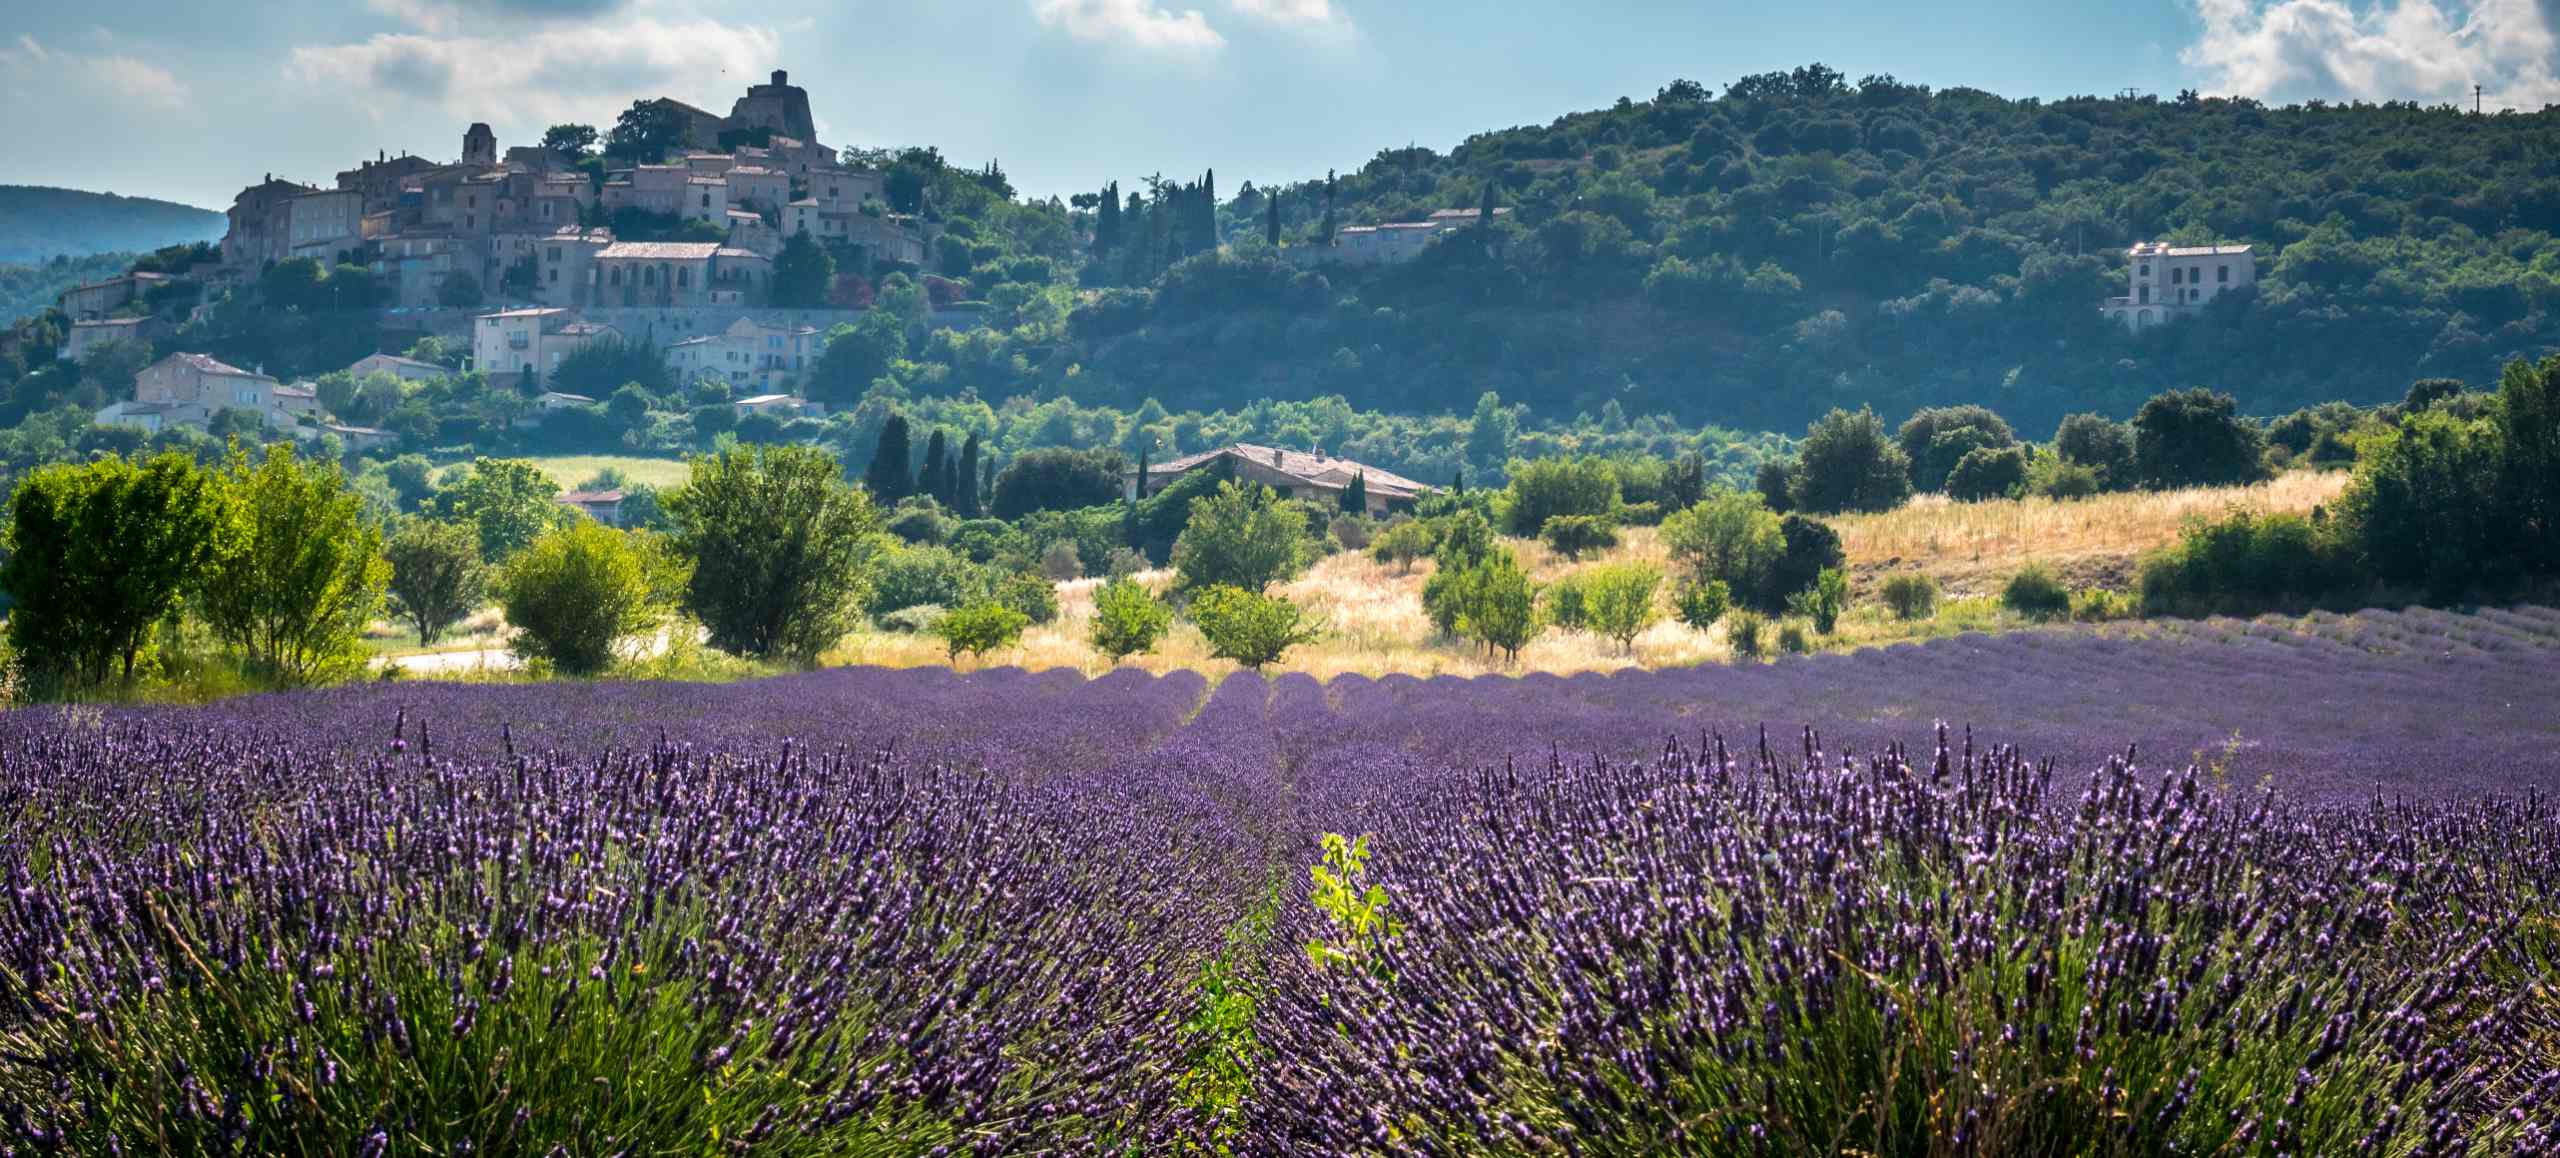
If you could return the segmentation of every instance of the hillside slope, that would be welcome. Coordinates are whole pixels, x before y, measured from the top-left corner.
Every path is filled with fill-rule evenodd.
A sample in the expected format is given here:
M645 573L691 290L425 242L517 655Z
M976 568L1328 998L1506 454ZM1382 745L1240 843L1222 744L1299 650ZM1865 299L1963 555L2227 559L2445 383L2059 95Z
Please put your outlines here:
M34 264L59 255L81 256L115 252L147 252L167 245L219 240L227 225L221 213L166 201L38 186L0 185L0 263Z
M2202 384L2233 391L2251 413L2277 413L2324 400L2386 401L2423 376L2491 382L2504 360L2560 348L2560 110L2482 117L2415 105L2269 107L2247 99L2073 98L2048 102L1863 79L1815 66L1738 80L1721 95L1678 81L1646 100L1476 136L1451 150L1389 149L1331 185L1331 212L1338 225L1406 220L1492 201L1513 211L1491 234L1447 236L1402 267L1311 272L1269 257L1267 190L1246 186L1218 206L1223 256L1184 256L1182 230L1128 231L1138 252L1090 264L1087 283L1108 290L1074 317L1085 372L1074 390L1126 402L1173 381L1215 394L1168 403L1206 405L1341 392L1360 405L1464 412L1484 389L1552 416L1620 407L1744 427L1794 429L1831 406L1871 405L1895 419L1920 404L1986 402L2038 433L2074 410L2128 414L2157 389ZM2139 239L2253 243L2261 284L2188 322L2134 337L2098 315L2102 300L2126 292L2124 247ZM1278 224L1286 247L1320 244L1327 181L1283 186Z

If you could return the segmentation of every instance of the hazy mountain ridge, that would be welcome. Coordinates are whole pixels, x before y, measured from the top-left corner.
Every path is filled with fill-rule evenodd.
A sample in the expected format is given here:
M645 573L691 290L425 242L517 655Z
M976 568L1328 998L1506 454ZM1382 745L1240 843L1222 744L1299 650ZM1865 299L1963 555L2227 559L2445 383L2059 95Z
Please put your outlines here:
M171 244L220 240L226 228L225 216L219 212L157 199L40 186L0 185L0 264L39 264L61 254L76 257L115 252L145 252Z

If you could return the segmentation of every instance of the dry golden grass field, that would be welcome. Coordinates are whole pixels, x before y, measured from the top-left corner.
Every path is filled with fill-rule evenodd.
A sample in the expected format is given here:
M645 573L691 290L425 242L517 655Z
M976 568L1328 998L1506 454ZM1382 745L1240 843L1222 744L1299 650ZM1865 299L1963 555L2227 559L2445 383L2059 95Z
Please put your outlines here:
M2029 561L2051 565L2074 587L2126 587L2141 554L2175 539L2185 522L2235 509L2301 513L2334 500L2348 479L2344 473L2295 472L2256 486L2106 495L2075 501L2032 499L1957 504L1932 496L1891 512L1833 519L1858 582L1855 606L1818 648L1840 650L1978 631L2021 629L2033 624L1999 607L1998 586ZM1435 638L1419 597L1431 564L1419 562L1408 573L1345 551L1321 560L1299 578L1274 590L1308 609L1327 630L1324 639L1289 652L1273 669L1327 676L1557 673L1685 665L1736 658L1721 628L1702 633L1667 617L1637 638L1631 654L1595 634L1549 630L1524 649L1516 666L1461 642ZM1086 644L1094 579L1061 584L1059 621L1029 630L1019 645L986 658L985 664L1102 672L1110 664ZM949 663L940 640L868 630L849 637L825 662L907 667ZM1666 554L1652 528L1629 528L1618 549L1569 564L1534 542L1507 540L1536 581L1546 584L1576 569L1627 560L1666 564ZM1934 617L1910 622L1897 620L1873 601L1872 588L1882 574L1912 570L1936 578L1945 592ZM1196 629L1178 622L1158 650L1127 662L1155 673L1184 668L1220 674L1234 665L1214 658ZM1171 580L1166 572L1148 572L1141 579L1160 590Z

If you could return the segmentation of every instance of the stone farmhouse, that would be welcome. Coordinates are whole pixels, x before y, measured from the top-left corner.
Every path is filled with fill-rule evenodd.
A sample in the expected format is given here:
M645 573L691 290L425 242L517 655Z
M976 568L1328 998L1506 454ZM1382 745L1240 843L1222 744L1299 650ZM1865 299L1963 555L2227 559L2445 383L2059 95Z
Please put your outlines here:
M2109 299L2101 311L2136 333L2196 313L2225 292L2255 285L2255 269L2252 245L2235 244L2177 247L2157 242L2140 242L2128 249L2129 295Z
M1435 210L1425 220L1340 227L1328 244L1286 251L1299 263L1370 266L1402 263L1420 255L1430 243L1445 235L1475 226L1482 216L1480 208ZM1497 219L1512 212L1507 208L1496 208Z
M1381 516L1395 510L1408 509L1436 488L1359 462L1324 454L1320 449L1309 452L1239 443L1149 466L1141 479L1133 471L1129 480L1140 498L1156 493L1183 476L1200 470L1220 470L1237 479L1260 483L1294 498L1337 503L1356 477L1361 479L1367 498L1368 513Z
M97 414L99 424L130 423L154 432L178 425L205 427L216 412L228 409L252 410L273 424L290 430L319 412L315 391L308 386L287 386L262 373L232 366L201 353L172 353L137 374L135 399L111 405Z
M509 374L549 375L568 355L601 338L617 333L610 325L579 320L576 311L555 306L499 311L474 319L472 367L489 376Z
M350 378L359 380L376 373L387 374L401 381L428 381L451 376L452 371L436 363L383 353L375 353L350 364L344 371Z
M719 378L735 388L748 388L763 392L778 391L805 372L815 362L824 345L824 335L814 326L778 326L762 324L751 318L740 318L721 333L690 337L665 347L665 358L679 380L690 382L706 376Z

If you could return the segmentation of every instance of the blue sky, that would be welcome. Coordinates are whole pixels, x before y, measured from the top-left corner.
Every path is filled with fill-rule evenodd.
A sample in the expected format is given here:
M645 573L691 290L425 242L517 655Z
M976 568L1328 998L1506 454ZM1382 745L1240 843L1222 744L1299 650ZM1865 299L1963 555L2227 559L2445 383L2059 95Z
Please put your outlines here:
M1477 130L1545 120L1690 77L1719 88L1736 76L1819 60L1845 72L2043 97L2188 87L2271 98L2466 100L2476 80L2495 106L2560 103L2560 0L1976 0L1966 3L1595 0L1533 6L1423 0L437 0L128 0L112 5L16 0L0 42L0 126L10 143L0 180L164 197L215 208L267 172L316 183L377 150L454 157L467 122L491 121L503 145L527 143L558 120L606 124L636 96L670 95L722 113L748 83L779 66L810 90L823 141L838 145L934 144L965 164L997 157L1025 191L1063 194L1157 171L1185 175L1215 166L1225 186L1357 167L1380 148L1416 143L1444 149Z

